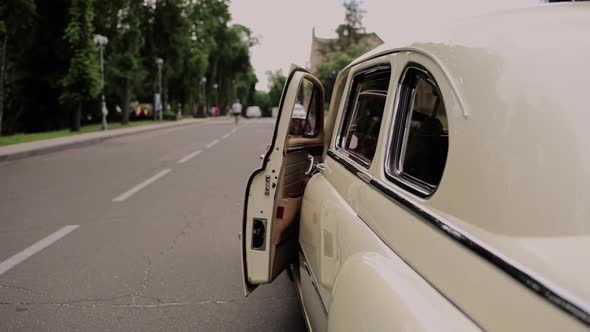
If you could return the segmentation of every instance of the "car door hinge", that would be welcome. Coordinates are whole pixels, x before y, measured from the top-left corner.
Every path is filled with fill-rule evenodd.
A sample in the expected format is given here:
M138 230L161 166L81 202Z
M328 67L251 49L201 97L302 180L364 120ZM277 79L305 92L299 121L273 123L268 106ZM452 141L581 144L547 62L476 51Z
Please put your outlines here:
M265 178L265 195L270 195L270 184L271 178L268 174Z

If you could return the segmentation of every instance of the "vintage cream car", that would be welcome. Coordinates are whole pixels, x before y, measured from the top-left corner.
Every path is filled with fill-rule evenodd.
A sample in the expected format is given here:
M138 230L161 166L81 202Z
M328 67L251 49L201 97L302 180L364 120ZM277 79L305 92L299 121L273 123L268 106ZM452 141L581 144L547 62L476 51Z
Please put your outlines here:
M323 88L318 80L302 68L293 68L286 83L272 140L261 168L253 173L247 186L241 239L244 280L246 295L258 285L270 282L291 265L308 327L315 331L579 331L590 328L590 4L569 3L538 6L469 19L450 29L433 31L429 36L411 36L412 43L381 47L354 61L338 75L328 112L324 112ZM308 114L305 120L292 121L293 107L299 102Z

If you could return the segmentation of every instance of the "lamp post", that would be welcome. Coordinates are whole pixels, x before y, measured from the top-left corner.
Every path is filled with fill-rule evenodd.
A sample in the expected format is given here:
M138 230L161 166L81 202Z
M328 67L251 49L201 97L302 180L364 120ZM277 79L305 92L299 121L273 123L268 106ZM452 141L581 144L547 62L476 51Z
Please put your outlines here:
M96 34L94 38L94 42L98 45L99 49L100 57L101 81L101 94L102 92L101 101L101 112L102 116L101 129L104 131L108 130L108 126L106 118L108 114L108 110L106 104L104 93L104 64L103 55L105 46L108 44L108 38L102 35Z
M158 83L157 92L154 99L154 120L160 119L158 120L162 121L163 119L163 111L161 95L162 85L162 75L161 73L162 69L162 65L165 61L161 58L156 58L155 62L158 68Z
M207 110L206 93L206 86L207 78L205 77L204 76L201 80L201 81L203 88L203 93L204 111L203 116L206 116L207 114Z
M215 98L215 106L219 105L218 104L218 84L216 83L214 83L213 86Z

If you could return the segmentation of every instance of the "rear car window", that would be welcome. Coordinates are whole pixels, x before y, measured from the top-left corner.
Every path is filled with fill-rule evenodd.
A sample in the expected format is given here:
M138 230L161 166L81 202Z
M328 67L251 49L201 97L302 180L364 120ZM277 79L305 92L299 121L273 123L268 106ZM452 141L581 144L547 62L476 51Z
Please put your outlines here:
M388 175L399 181L425 196L432 194L439 184L441 180L446 162L448 150L448 124L446 110L443 98L436 83L430 74L422 68L409 66L404 72L399 89L399 98L393 141L391 145L390 157L387 167Z
M379 69L375 69L357 74L353 80L352 88L352 92L349 98L342 128L340 133L338 145L339 149L345 152L358 163L366 167L369 167L375 153L380 130L383 113L385 105L391 73L390 67L380 67Z

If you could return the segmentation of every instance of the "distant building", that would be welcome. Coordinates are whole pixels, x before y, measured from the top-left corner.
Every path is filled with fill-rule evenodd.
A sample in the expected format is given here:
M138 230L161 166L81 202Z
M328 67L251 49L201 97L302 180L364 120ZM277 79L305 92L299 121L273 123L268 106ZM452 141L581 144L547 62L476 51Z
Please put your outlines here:
M315 26L312 30L312 42L310 55L309 68L310 72L315 73L320 65L328 60L336 52L340 51L339 40L338 38L320 38L315 35ZM360 39L359 43L367 45L371 49L383 44L383 40L375 33L362 33Z

